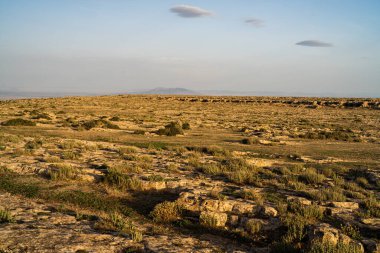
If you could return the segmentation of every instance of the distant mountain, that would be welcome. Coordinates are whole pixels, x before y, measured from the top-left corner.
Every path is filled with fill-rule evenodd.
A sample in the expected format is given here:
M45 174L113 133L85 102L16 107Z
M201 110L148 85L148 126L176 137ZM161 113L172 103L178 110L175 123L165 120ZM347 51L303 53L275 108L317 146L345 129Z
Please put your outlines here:
M167 95L202 95L199 92L183 88L170 88L158 87L150 90L133 92L133 94L148 94Z

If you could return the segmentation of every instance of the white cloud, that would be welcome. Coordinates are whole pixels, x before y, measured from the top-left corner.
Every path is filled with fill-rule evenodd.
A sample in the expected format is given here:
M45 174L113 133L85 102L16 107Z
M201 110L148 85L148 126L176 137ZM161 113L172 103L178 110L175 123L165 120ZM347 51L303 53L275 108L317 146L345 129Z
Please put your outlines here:
M247 19L246 18L245 23L247 23L257 28L263 27L264 25L264 21L260 19L254 18L249 18L251 19Z
M177 14L178 16L186 18L193 18L198 17L211 16L212 14L213 13L209 11L195 6L185 5L180 5L170 8L170 11Z
M301 46L318 47L332 47L333 45L333 44L325 42L324 42L317 40L304 40L306 41L301 41L295 44Z

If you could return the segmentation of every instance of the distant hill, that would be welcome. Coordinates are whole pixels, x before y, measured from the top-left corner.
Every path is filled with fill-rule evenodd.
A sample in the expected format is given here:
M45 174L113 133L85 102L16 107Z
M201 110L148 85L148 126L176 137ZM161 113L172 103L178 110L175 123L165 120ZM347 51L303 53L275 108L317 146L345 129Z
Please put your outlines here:
M170 95L201 95L201 93L191 90L183 88L167 88L159 87L149 90L143 91L133 92L133 94L147 94Z

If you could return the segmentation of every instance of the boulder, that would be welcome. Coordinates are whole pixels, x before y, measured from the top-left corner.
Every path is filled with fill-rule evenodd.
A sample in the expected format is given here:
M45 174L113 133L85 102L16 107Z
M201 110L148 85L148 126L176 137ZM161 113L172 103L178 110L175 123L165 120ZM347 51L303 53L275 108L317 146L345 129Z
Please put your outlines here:
M257 215L261 216L259 217L268 218L277 217L278 215L278 213L276 209L272 207L263 205L265 206L259 206L257 210Z
M359 209L359 204L355 202L330 202L329 205L333 207L339 208L352 209Z
M365 239L361 241L364 246L364 248L365 248L367 252L374 253L380 253L380 242L370 239Z
M350 237L339 232L339 230L326 223L323 223L316 225L310 229L308 235L310 245L312 242L319 241L325 243L329 243L333 245L336 245L339 241L339 243L348 244L353 244L358 246L361 250L361 252L364 252L364 248L362 244L361 243L350 238Z
M317 240L322 242L329 243L336 245L338 243L339 237L339 231L335 228L331 227L330 225L325 223L322 223L315 226L315 227L310 230L308 235L310 242Z
M380 227L380 218L365 218L361 219L361 222L364 224L373 226L378 227Z
M210 211L218 211L219 207L219 202L218 200L210 199L205 199L205 201L204 199L200 205L201 210Z
M228 226L235 227L239 225L239 216L237 215L230 215L228 218Z
M253 212L255 206L251 204L247 203L239 203L234 205L233 204L232 212L238 214L248 214Z
M311 201L307 199L302 197L288 196L287 199L288 202L297 202L303 205L308 206L312 204L312 202Z

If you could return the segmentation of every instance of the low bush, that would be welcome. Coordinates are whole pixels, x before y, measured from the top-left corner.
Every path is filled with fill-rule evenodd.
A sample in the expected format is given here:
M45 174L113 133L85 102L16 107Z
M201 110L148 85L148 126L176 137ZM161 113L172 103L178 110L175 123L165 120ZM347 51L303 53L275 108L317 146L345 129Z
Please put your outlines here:
M110 214L110 219L112 223L113 226L118 230L122 231L126 226L126 222L123 216L116 212L114 212Z
M190 124L188 122L184 122L182 125L182 129L187 130L191 129L190 128Z
M62 164L55 164L48 170L47 175L51 180L71 180L76 179L79 174L80 174L78 170L74 168L70 165Z
M282 237L282 241L286 243L296 243L300 242L305 238L306 234L306 227L308 223L306 219L300 215L289 215L289 214L283 218L282 219L282 223L286 226L287 230L286 234Z
M322 219L324 215L323 213L323 209L317 205L315 204L307 206L308 205L303 205L299 202L297 201L293 201L295 202L291 202L288 206L288 210L295 214L302 216L310 222L311 222Z
M42 119L51 120L52 118L46 113L39 113L32 117L32 119Z
M206 227L213 228L219 227L218 226L218 222L217 218L214 213L202 212L199 218L199 220L200 224Z
M109 168L106 175L104 176L103 181L105 184L116 187L121 190L136 190L141 189L142 185L140 179L139 179L135 177L131 177L125 174L118 169L116 168Z
M8 210L0 209L0 223L6 223L13 222L14 220L13 216L11 214Z
M250 219L252 220L248 220L248 222L246 224L246 228L248 232L252 235L259 233L262 227L262 223L256 220Z
M360 139L356 135L356 134L349 130L340 129L336 129L332 131L323 131L325 130L314 132L307 132L309 133L299 135L300 138L313 139L329 139L345 141L359 141Z
M210 164L205 164L200 166L199 169L204 173L210 175L219 175L224 174L221 172L223 172L221 168L218 164L212 163L208 163Z
M114 117L110 118L110 121L120 121L120 117L116 116L112 116Z
M16 119L12 119L2 122L1 125L4 126L36 126L36 123L29 120L27 120L20 118L14 118Z
M62 152L61 158L64 159L73 160L77 159L82 155L78 152L76 152L69 150L67 151Z
M307 195L311 198L318 201L346 201L346 198L342 190L342 189L335 187L334 188L320 189L322 190L307 192L309 193L304 193Z
M124 146L122 147L121 147L116 151L121 155L133 153L137 153L138 152L138 148L133 146Z
M25 146L25 149L30 150L37 149L41 147L42 147L43 142L41 141L43 140L31 140L33 141L29 141L25 144L24 148Z
M367 179L363 177L358 177L357 179L356 177L356 181L355 179L356 183L357 183L361 186L363 187L367 187L369 184Z
M168 223L173 222L179 219L180 219L182 209L178 203L174 202L165 201L156 205L150 215L155 222L164 223Z
M260 142L258 138L254 138L251 137L247 138L243 138L241 141L242 144L250 145L255 144L259 144Z
M376 199L376 198L374 195L370 195L365 201L361 203L361 204L365 211L366 216L380 218L380 201Z
M299 176L299 178L300 180L308 184L318 184L322 183L325 179L325 176L316 172L315 169L309 168Z
M351 238L357 240L361 240L362 238L358 227L350 225L351 224L344 224L346 225L341 225L341 229L343 233L347 235Z
M243 189L237 194L242 198L248 200L252 200L256 202L261 205L264 201L264 197L259 193L257 192L253 189Z
M340 242L336 244L325 242L324 242L317 241L312 243L310 249L306 252L313 253L363 253L362 249L359 245L353 244L347 244Z
M259 181L257 176L255 172L249 170L241 169L236 171L235 171L227 174L230 181L235 183L244 185L245 184L250 184L255 185Z
M101 120L92 120L79 123L79 125L78 126L74 125L72 126L80 129L82 129L89 130L93 128L98 127L112 129L120 129L120 127L119 126L108 121L103 119L99 119Z
M12 194L26 196L24 197L32 198L38 196L41 190L41 186L32 183L26 182L22 182L17 180L17 176L15 176L12 172L8 171L2 172L0 171L2 174L0 177L0 190L8 192Z
M155 132L159 135L173 136L180 135L181 135L184 133L181 124L177 122L171 122L163 128L160 129Z

